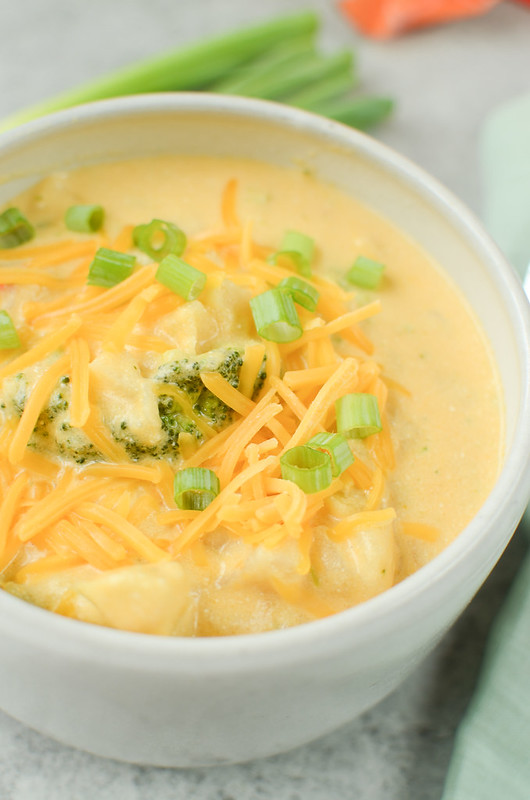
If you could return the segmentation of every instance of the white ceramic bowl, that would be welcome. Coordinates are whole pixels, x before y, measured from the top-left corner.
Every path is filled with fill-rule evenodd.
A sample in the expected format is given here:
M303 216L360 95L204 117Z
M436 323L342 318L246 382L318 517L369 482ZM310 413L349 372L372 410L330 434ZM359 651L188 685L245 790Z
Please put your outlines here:
M362 605L326 619L287 630L247 636L210 639L159 638L102 628L56 616L0 591L0 707L23 722L62 741L103 756L152 765L187 766L243 761L283 751L311 740L347 722L394 689L436 643L473 596L502 553L526 505L530 489L529 310L518 281L478 222L455 198L421 170L371 138L317 116L269 103L219 96L184 94L133 97L94 104L51 116L0 137L0 204L47 172L101 161L167 152L247 156L283 165L303 164L360 199L399 226L438 260L461 288L480 319L497 360L506 398L506 456L503 471L483 507L459 537L436 559L394 588Z

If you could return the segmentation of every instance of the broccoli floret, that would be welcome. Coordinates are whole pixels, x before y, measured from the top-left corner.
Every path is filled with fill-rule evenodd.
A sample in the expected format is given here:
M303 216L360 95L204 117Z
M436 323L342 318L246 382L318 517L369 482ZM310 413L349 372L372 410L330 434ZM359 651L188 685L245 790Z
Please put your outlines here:
M206 389L204 389L193 409L201 414L213 428L220 429L229 423L233 417L233 411L210 391Z
M243 362L242 353L238 348L227 347L209 351L193 357L189 357L176 351L170 351L171 359L161 365L154 377L158 381L172 384L187 393L193 403L197 400L204 387L200 378L200 372L218 372L236 388L239 383L239 374Z
M28 395L28 379L26 373L22 372L6 380L6 388L7 402L4 400L2 407L8 410L17 417L21 417L25 407ZM54 419L58 414L67 410L68 406L68 385L70 380L68 376L63 376L60 380L51 396L47 407L42 411L36 426L38 430L46 428L48 422Z
M100 461L102 456L93 444L87 438L83 433L74 428L67 422L62 422L60 426L61 438L55 437L55 447L58 454L64 457L68 457L80 465L90 461Z
M203 388L194 406L194 410L206 417L209 424L216 429L221 429L231 422L233 418L233 410L207 389ZM241 354L238 350L231 350L226 352L224 357L218 364L215 370L236 389L239 384L239 378L243 360Z
M28 383L26 375L22 372L6 380L5 385L8 402L4 402L5 408L17 417L21 417L25 406L28 390Z
M173 384L186 393L189 397L192 403L197 400L203 388L204 388L200 378L200 374L201 366L198 360L185 357L181 359L175 360L162 365L156 374L155 379L162 382Z
M123 446L127 454L132 461L136 462L147 456L154 457L158 457L158 448L152 445L148 445L139 441L136 437L128 431L128 426L126 422L122 421L118 430L112 430L111 432L114 440Z
M151 414L149 436L142 436L143 428L134 427L129 420L111 417L107 424L111 435L123 448L131 461L138 461L144 458L172 458L179 454L179 436L183 433L191 434L199 445L204 435L182 397L182 405L169 389L173 385L186 396L195 414L216 430L220 430L232 421L234 412L205 387L200 377L202 372L217 372L234 388L238 387L243 363L242 350L236 347L224 347L191 357L176 351L166 354L168 361L162 364L150 379L156 384L168 384L167 394L163 390L158 399L159 434L156 417ZM29 443L32 449L70 459L79 464L104 458L84 432L71 426L69 416L71 390L69 377L65 376L57 384L48 403L39 416ZM12 378L8 393L1 399L10 414L20 416L23 412L28 394L28 378L23 372ZM265 357L254 385L253 397L259 392L266 376Z
M200 372L217 372L234 387L238 387L241 367L243 363L242 353L238 348L228 347L207 352L193 358L183 357L168 362L162 365L155 376L155 380L173 384L187 394L195 411L205 417L207 422L215 428L220 429L232 421L233 411L204 387L200 377Z
M68 377L63 377L58 386L53 392L51 396L48 404L41 412L38 418L33 432L35 436L40 436L45 438L49 438L49 429L50 423L54 421L59 415L64 415L69 406L69 401L66 396L64 388L69 382Z
M165 434L163 442L158 445L148 445L138 440L128 429L127 423L123 421L118 430L113 431L113 439L123 446L127 454L132 461L138 461L145 457L158 458L176 456L179 451L179 434L184 432L191 433L198 441L202 439L202 434L193 421L186 416L177 400L170 396L163 394L158 398L158 411L160 418L161 427Z
M68 411L70 403L70 379L64 375L58 382L50 397L48 404L41 412L39 416L28 445L32 450L55 454L69 459L78 464L83 464L89 461L96 461L101 460L102 456L83 431L73 428L69 422Z
M267 355L265 354L259 371L256 377L253 388L252 399L255 399L261 390L264 384L267 374L266 369L266 365Z
M227 352L215 371L216 371L236 389L239 385L239 380L241 368L243 364L243 360L241 352L235 349Z
M120 439L115 437L117 442L123 445L124 448L131 461L137 462L145 457L151 457L155 458L159 457L159 452L157 446L149 446L131 438L126 438Z
M190 434L198 441L202 440L202 434L194 422L185 415L182 408L175 399L167 395L160 395L158 403L158 407L162 428L168 437L161 449L162 455L178 454L179 444L178 440L179 434L184 432Z

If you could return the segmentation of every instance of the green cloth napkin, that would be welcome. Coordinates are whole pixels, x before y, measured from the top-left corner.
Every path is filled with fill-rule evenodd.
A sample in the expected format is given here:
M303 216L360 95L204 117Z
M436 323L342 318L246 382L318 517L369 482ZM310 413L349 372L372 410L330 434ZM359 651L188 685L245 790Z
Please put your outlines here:
M492 114L483 128L480 144L480 155L484 194L484 223L522 279L530 261L530 93L506 103Z
M503 607L493 625L478 683L472 700L458 731L442 800L530 800L530 554L527 554ZM488 119L482 132L480 152L485 194L484 216L487 227L519 274L523 278L530 262L530 94L505 104ZM528 510L520 527L530 534L530 519Z

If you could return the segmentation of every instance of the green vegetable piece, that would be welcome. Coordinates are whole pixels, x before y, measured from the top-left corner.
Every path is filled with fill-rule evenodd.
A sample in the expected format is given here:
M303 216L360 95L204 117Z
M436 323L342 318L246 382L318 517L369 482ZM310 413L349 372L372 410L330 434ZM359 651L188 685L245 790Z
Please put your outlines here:
M353 70L351 50L337 54L326 60L319 74L318 79L285 97L284 101L291 105L310 110L317 108L320 104L335 100L341 95L353 90L356 85L356 78Z
M314 255L314 240L310 237L297 231L290 230L285 233L282 241L280 249L269 258L272 263L276 264L281 257L287 257L293 262L297 271L305 277L311 277L311 265Z
M266 340L282 343L293 341L301 337L303 332L302 326L291 295L281 289L275 288L256 296L250 300L251 309L258 334Z
M293 298L294 302L308 310L314 312L316 308L320 294L318 290L303 280L293 276L284 279L278 284L278 288L287 292Z
M353 63L353 53L349 50L344 50L327 57L320 56L313 64L307 63L294 70L289 82L288 90L280 96L283 102L302 107L311 107L311 102L315 103L315 97L328 97L334 82L335 86L339 85L339 90L335 88L332 97L346 89L352 89L355 85L352 67ZM321 88L319 95L319 87L325 87L323 91ZM309 102L309 106L304 104Z
M0 249L9 249L14 248L34 238L35 232L33 227L19 209L15 207L9 208L0 215Z
M21 346L20 339L10 316L6 311L0 309L0 349L15 349Z
M198 270L175 255L170 254L161 261L154 278L187 301L195 300L202 291L206 283L206 274Z
M136 226L133 231L133 241L136 247L146 254L155 261L160 261L170 254L180 256L184 252L187 242L187 238L183 231L177 226L170 222L158 219L153 219L150 223L142 225Z
M194 468L187 468L180 470L175 474L174 483L174 497L176 505L181 509L202 511L211 503L220 492L220 485L218 477L212 470L200 467Z
M337 431L347 438L363 438L378 433L382 430L382 426L377 398L373 395L368 393L351 393L338 398L335 403L337 426Z
M348 282L362 288L371 289L377 289L380 283L385 269L385 265L363 256L358 256L346 277Z
M356 96L354 97L345 97L317 104L312 108L316 112L360 130L366 130L378 124L388 117L394 107L394 101L387 97L365 96Z
M341 475L343 471L354 462L354 458L347 441L345 437L338 433L330 433L324 432L316 435L307 442L308 446L327 453L331 459L332 471L333 478Z
M72 231L86 233L94 233L101 229L105 216L103 207L99 205L73 205L66 210L65 217L65 223L67 228Z
M109 288L116 285L124 280L131 275L137 258L133 255L123 253L106 248L99 248L89 268L87 283L93 285Z
M287 75L291 75L298 65L316 57L314 37L314 32L291 38L241 66L231 74L209 87L210 91L227 94L258 97L265 99L274 99L278 89Z
M242 351L231 346L206 352L193 357L183 357L161 364L155 376L155 380L160 383L173 385L186 394L195 412L201 416L207 424L219 431L233 420L233 411L203 385L200 372L218 372L233 388L238 388L241 368L243 364ZM183 415L174 420L172 406L168 406L169 410L160 415L162 419L167 416L167 424L175 433L182 429ZM193 429L188 431L194 433Z
M292 481L306 493L314 493L326 489L332 482L332 462L328 453L306 445L300 445L285 452L280 458L281 474L283 479Z

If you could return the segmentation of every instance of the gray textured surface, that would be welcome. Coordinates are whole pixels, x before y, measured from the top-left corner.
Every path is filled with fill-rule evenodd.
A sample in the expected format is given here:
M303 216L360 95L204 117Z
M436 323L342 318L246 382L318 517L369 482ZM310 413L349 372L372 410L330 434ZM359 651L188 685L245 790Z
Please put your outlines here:
M378 137L432 172L479 214L480 210L480 185L476 146L479 129L488 112L502 101L527 90L530 71L530 13L507 1L485 17L410 35L392 43L381 44L360 40L337 13L331 0L271 0L257 5L246 0L193 0L91 0L90 4L72 0L20 0L13 4L3 0L0 57L0 117L110 69L183 42L286 11L313 7L321 12L325 24L321 40L327 49L349 44L357 50L363 90L394 95L399 107L391 122L378 131ZM525 549L521 538L517 536L482 591L432 655L398 692L346 728L292 753L254 764L205 770L174 771L145 768L109 762L67 748L33 732L0 713L0 800L222 800L248 800L265 797L274 800L329 800L439 800L456 728L471 694L487 632Z

